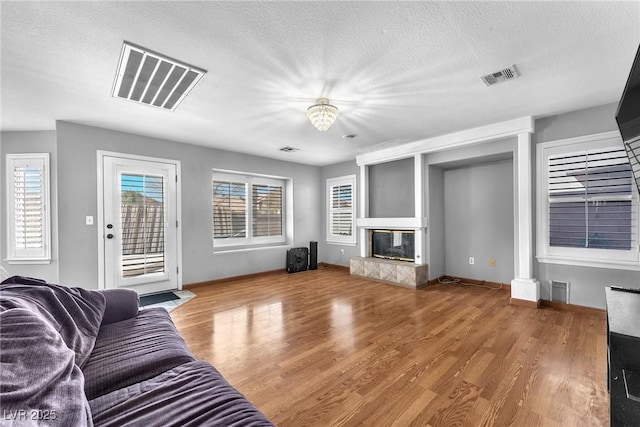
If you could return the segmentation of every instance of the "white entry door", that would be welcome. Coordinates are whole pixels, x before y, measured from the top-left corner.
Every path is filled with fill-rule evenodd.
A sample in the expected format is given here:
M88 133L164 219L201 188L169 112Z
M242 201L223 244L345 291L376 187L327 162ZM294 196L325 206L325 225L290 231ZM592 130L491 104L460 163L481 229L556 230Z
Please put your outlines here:
M118 157L103 156L103 215L99 222L102 227L104 251L104 284L106 288L132 288L141 294L145 294L178 289L178 261L177 182L177 164Z

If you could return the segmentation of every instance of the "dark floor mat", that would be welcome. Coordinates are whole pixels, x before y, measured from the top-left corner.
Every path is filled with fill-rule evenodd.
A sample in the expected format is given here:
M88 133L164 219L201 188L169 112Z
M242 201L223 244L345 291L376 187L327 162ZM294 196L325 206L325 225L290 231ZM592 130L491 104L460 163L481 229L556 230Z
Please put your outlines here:
M163 293L141 296L139 305L141 307L160 303L179 299L179 297L172 292L163 292Z

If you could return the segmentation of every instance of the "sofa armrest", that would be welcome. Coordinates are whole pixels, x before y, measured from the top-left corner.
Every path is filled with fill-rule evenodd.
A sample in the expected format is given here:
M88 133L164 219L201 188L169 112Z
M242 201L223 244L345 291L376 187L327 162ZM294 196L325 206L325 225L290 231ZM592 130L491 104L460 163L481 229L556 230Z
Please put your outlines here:
M139 305L139 297L136 291L129 289L118 288L116 289L105 289L101 291L105 297L106 303L103 319L101 325L106 325L135 317L138 313Z

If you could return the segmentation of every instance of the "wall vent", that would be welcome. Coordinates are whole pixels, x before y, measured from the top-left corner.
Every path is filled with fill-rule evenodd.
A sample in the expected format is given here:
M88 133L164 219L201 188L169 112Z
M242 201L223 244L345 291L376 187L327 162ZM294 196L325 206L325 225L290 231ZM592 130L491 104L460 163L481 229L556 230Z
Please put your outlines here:
M278 149L281 151L286 152L292 152L299 151L299 148L292 147L288 146Z
M122 49L111 96L169 110L173 112L206 73L206 71L178 61L125 41Z
M550 283L551 284L550 295L551 301L556 302L568 304L569 302L569 282L551 280Z
M491 86L517 77L520 75L515 65L511 65L511 66L490 74L480 77L487 86Z

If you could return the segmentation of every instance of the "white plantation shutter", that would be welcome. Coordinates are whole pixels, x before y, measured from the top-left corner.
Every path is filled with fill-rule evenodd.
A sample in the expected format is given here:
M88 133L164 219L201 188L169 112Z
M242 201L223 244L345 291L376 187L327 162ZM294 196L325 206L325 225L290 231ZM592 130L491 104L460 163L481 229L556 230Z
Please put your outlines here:
M631 168L624 149L609 148L549 156L549 245L564 247L610 249L629 250L633 243L632 175Z
M9 262L50 262L49 213L49 154L8 154L6 159L7 169L7 197L8 219L7 225L8 245L8 256Z
M252 237L283 236L283 219L282 215L283 211L283 189L282 185L256 184L252 184L252 214Z
M328 198L328 231L327 240L330 241L350 243L355 243L355 215L354 202L355 176L336 178L327 180Z
M330 227L330 231L332 235L341 236L350 236L352 232L352 189L351 185L337 185L331 187L331 204Z
M122 271L122 277L135 277L145 274L165 272L165 221L166 191L164 178L160 175L145 175L129 173L122 173L121 178L121 187L120 192L121 204L120 209L121 213Z
M213 233L214 239L243 239L247 237L247 184L243 182L238 182L213 180Z

